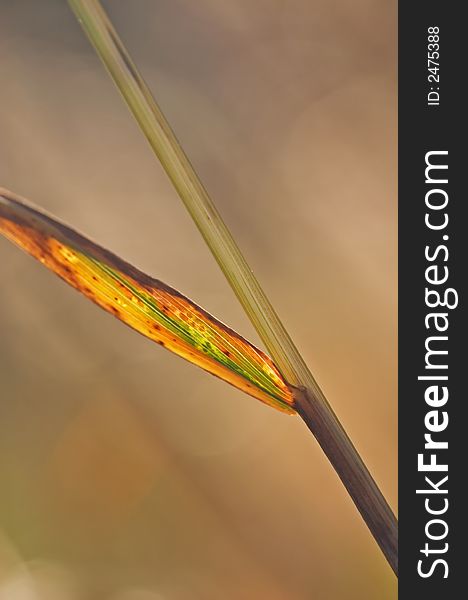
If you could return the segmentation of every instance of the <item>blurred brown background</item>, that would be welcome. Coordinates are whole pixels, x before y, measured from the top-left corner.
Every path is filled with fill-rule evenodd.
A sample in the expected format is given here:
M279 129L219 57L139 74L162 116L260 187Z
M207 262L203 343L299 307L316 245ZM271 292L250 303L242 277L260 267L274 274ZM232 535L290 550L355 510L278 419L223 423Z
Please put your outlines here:
M0 600L379 600L396 599L396 581L323 454L299 419L283 416L153 345L84 299L2 238L0 242ZM247 257L391 504L396 507L396 2L385 0L342 2L295 0L109 0L104 4ZM215 263L63 0L0 0L0 70L2 83L0 121L0 182L63 219L144 270L179 289L253 341L259 341Z

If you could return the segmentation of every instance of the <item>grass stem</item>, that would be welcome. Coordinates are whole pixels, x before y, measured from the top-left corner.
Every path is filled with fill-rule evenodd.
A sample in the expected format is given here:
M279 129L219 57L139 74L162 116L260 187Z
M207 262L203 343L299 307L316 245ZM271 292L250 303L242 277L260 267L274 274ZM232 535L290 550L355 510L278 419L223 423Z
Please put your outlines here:
M258 282L192 166L145 82L142 78L98 0L69 0L70 5L99 56L107 69L202 235L278 368L295 391L296 409L314 435L342 481L393 570L397 574L397 522L389 506L340 423Z

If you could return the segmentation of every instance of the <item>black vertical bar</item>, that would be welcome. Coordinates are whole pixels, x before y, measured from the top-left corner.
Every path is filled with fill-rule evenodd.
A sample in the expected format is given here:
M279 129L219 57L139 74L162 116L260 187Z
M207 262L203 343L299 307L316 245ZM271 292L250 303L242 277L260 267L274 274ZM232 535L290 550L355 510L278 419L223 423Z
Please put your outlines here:
M466 318L467 239L467 215L468 196L461 184L467 170L463 163L468 160L465 145L467 116L464 91L468 77L465 63L467 55L467 21L462 17L463 3L426 1L422 2L399 2L399 459L399 552L400 562L399 597L403 600L468 597L464 585L466 548L462 544L468 507L463 485L466 469L468 436L463 409L468 400L462 381L463 372L468 370L468 353L464 338L468 333ZM427 465L432 460L447 471L428 471ZM430 446L432 442L448 443L448 448ZM447 377L447 379L418 379L418 377ZM435 166L426 173L427 161ZM448 354L431 354L434 349ZM444 401L445 386L449 399ZM418 454L423 464L418 467Z

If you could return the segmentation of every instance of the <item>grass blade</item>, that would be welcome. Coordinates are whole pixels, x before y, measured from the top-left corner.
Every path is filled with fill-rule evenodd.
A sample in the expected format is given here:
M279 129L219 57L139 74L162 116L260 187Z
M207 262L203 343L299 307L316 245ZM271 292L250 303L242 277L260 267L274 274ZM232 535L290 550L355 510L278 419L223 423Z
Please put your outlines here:
M165 170L250 319L284 378L290 383L295 395L295 406L332 464L395 573L398 567L397 521L378 487L277 315L181 147L165 118L98 0L67 0L83 28Z
M150 277L85 237L54 219L10 192L0 188L0 233L27 252L73 287L104 309L135 330L180 356L267 404L287 413L293 413L291 392L271 360L260 350L174 289L159 281Z

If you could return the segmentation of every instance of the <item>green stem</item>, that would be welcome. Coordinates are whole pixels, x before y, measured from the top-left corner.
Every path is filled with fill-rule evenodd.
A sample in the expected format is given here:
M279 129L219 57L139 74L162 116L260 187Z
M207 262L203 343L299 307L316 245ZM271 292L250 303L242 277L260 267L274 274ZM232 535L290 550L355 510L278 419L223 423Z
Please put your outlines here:
M384 498L327 401L324 395L281 322L193 168L146 84L142 78L98 0L69 0L70 5L162 165L274 361L284 377L293 387L306 392L296 393L297 410L315 436L340 477L394 571L397 572L397 522Z

